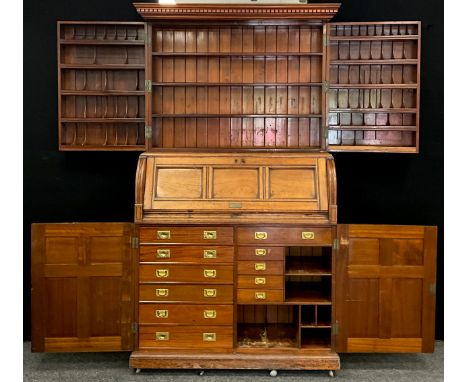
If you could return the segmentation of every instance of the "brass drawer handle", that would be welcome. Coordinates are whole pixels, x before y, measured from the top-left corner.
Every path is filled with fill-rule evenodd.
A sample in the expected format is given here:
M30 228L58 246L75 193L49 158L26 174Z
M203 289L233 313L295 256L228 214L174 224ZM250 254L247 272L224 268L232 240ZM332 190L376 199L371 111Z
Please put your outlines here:
M157 269L155 273L155 276L158 278L167 278L169 275L169 270L167 269Z
M165 297L169 296L169 290L167 289L156 289L155 294L157 295L155 296L161 297Z
M216 272L217 274L216 270L212 270L206 269L204 271L204 277L207 278L216 278Z
M164 240L170 239L171 237L171 231L157 231L157 239Z
M215 289L204 289L204 297L216 297L217 295L217 290Z
M301 235L302 239L307 240L312 240L316 237L315 236L314 232L307 232L303 231Z
M216 341L216 333L203 333L203 341Z
M169 339L169 332L157 332L156 331L155 336L156 341L168 341Z
M217 237L217 232L215 231L204 231L203 234L203 238L206 240L215 240Z
M217 250L209 249L205 249L203 253L203 257L207 259L212 259L217 257Z
M266 292L255 292L255 299L266 299Z
M158 318L168 318L169 314L168 315L168 310L156 310L155 313L155 317Z
M265 285L266 283L266 278L262 277L256 277L255 280L255 284L258 285Z
M159 258L170 258L171 252L171 250L169 249L158 249L157 252L156 257Z
M216 318L217 314L216 310L204 310L204 318L207 319L212 319Z
M254 236L256 240L263 240L267 239L268 235L267 232L255 232Z
M266 270L266 263L255 263L255 265L254 266L256 271L262 271Z
M258 256L265 256L267 254L267 250L265 249L255 249L255 255Z

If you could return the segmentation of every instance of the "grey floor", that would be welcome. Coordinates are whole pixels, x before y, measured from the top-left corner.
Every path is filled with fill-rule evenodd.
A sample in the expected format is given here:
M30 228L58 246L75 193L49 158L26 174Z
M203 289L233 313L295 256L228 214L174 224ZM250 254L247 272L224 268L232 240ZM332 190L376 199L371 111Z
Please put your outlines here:
M223 381L227 382L260 381L276 382L285 381L291 382L306 381L312 382L332 381L326 372L294 371L279 371L278 376L274 379L270 377L268 371L228 370L220 370L206 371L203 377L198 376L195 371L190 370L158 371L143 371L139 374L134 374L128 367L128 361L129 353L100 353L34 354L30 352L30 343L25 341L24 346L23 373L24 381L50 382L63 381L103 381L174 382L178 381L189 382L206 382ZM341 368L335 380L350 381L396 381L400 382L409 381L416 382L443 381L443 359L444 349L443 342L438 341L434 354L391 354L379 355L345 354L341 356Z

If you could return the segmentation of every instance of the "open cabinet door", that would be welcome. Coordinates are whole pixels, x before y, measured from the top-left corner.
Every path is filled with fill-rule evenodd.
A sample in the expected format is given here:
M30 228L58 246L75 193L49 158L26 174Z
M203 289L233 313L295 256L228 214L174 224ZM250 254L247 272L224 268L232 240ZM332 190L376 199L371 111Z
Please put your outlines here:
M32 352L90 351L120 351L133 349L133 340L132 325L134 321L133 295L134 295L132 243L134 225L129 223L67 223L63 224L32 224Z
M359 23L330 23L327 34L326 90L327 136L328 151L415 153L419 151L419 97L420 59L420 22L365 22Z
M436 239L437 227L371 225L338 225L339 249L336 258L336 296L336 352L432 352L434 348L435 316Z

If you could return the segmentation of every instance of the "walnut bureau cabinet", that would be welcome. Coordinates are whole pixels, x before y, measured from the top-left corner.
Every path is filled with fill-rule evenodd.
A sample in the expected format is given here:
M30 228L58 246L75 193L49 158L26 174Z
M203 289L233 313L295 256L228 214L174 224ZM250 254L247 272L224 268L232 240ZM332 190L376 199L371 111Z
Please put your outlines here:
M436 227L338 224L335 165L331 152L418 153L419 145L420 22L332 23L340 4L254 5L164 5L136 2L135 7L146 22L58 22L59 150L142 150L136 171L134 223L74 223L34 224L32 228L32 351L132 351L129 365L137 370L148 368L218 368L339 370L341 352L430 352L434 351Z

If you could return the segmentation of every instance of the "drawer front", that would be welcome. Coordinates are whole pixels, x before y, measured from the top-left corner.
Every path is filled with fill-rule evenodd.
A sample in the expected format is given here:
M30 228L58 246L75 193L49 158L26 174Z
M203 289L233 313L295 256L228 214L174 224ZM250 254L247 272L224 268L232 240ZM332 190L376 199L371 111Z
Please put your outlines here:
M140 285L139 290L139 302L175 302L198 303L208 304L219 303L233 303L233 287L229 285L185 285L163 284L158 284L156 285Z
M160 263L156 265L144 264L139 266L140 280L142 282L168 283L172 282L201 283L221 284L219 283L229 284L233 284L233 265L189 265Z
M239 275L238 280L237 287L247 289L251 288L254 289L284 289L284 280L283 276L275 276L267 275L269 276L259 275Z
M162 227L140 227L140 243L162 243L185 244L202 244L206 245L219 244L233 244L233 227L227 227Z
M139 322L143 324L172 324L195 325L232 325L233 321L233 305L188 305L182 304L139 304Z
M237 270L239 275L283 275L284 261L237 261Z
M259 245L254 247L242 246L238 247L238 260L253 260L257 261L268 260L276 260L283 261L284 257L284 248L280 247L267 247Z
M252 244L260 246L267 244L300 245L300 246L313 245L332 245L332 233L331 228L311 227L242 227L238 228L236 233L238 244Z
M140 326L139 331L139 349L158 348L176 348L195 349L218 348L233 348L233 330L232 326L182 326L161 325L157 326Z
M227 246L165 246L149 245L140 247L140 262L184 262L191 263L195 262L200 264L223 263L232 263L234 258L234 248Z
M274 302L284 302L283 290L273 290L251 289L237 289L237 303L241 304L244 303L249 303L260 304Z

